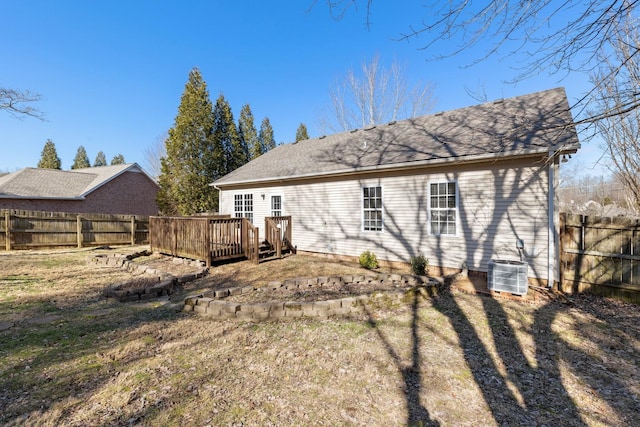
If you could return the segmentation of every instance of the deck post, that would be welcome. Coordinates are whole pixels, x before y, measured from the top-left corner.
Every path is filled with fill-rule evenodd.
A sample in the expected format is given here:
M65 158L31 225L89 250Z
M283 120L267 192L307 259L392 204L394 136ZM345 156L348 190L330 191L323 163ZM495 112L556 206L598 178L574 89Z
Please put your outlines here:
M257 227L254 234L254 238L252 251L254 258L254 262L255 264L259 264L260 260L259 259L259 231Z
M282 258L282 244L281 225L279 222L276 226L277 237L276 240L276 256L280 258L281 256Z
M212 253L210 233L211 224L211 220L207 218L205 221L205 237L204 235L205 240L206 262L206 267L209 268L211 267L212 259Z

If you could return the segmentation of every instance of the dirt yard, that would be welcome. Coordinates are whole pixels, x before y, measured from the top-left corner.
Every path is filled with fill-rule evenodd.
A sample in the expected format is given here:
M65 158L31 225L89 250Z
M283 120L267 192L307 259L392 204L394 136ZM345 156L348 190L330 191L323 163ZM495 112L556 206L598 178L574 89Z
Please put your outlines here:
M211 288L250 284L257 286L288 278L365 273L358 265L299 255L258 265L243 262L214 267L208 276L185 285L170 297L142 302L120 303L100 296L104 287L132 279L131 274L114 267L90 265L86 261L92 254L132 253L145 248L129 247L112 249L0 252L0 425L103 426L123 425L263 426L316 425L383 426L493 426L520 425L607 426L636 425L640 406L640 307L599 298L582 296L530 304L446 291L434 296L417 293L406 306L369 307L356 317L324 320L302 319L263 322L219 321L179 311L185 296ZM165 258L150 255L135 260L179 275L188 269Z

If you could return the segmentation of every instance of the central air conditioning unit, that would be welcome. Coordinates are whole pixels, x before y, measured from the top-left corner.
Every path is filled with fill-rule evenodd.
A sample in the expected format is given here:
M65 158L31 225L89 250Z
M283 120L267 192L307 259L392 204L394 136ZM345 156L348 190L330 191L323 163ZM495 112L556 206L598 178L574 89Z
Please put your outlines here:
M506 292L519 295L526 295L528 288L528 267L527 263L521 261L501 260L491 260L488 264L488 289L493 291Z

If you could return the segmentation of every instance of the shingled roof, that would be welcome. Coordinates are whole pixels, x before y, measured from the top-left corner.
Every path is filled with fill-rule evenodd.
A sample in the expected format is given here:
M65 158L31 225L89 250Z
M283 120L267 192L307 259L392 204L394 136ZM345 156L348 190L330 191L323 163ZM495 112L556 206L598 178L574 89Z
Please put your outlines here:
M277 181L354 173L375 170L396 169L443 164L449 162L466 162L495 159L501 157L546 154L550 151L574 153L580 146L564 88L557 88L549 90L436 114L424 116L302 141L281 145L212 183L214 187L231 185Z
M69 200L82 200L88 194L125 172L130 171L145 173L136 163L119 165L85 168L66 171L51 169L27 168L0 177L0 198L58 199Z

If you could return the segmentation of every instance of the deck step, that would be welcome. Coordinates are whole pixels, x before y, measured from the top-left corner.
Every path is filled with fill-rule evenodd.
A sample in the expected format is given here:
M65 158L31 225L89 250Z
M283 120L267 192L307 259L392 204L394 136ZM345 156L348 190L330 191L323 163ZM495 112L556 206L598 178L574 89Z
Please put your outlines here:
M282 258L275 255L272 256L263 258L259 258L259 262L265 262L267 261L278 260Z

